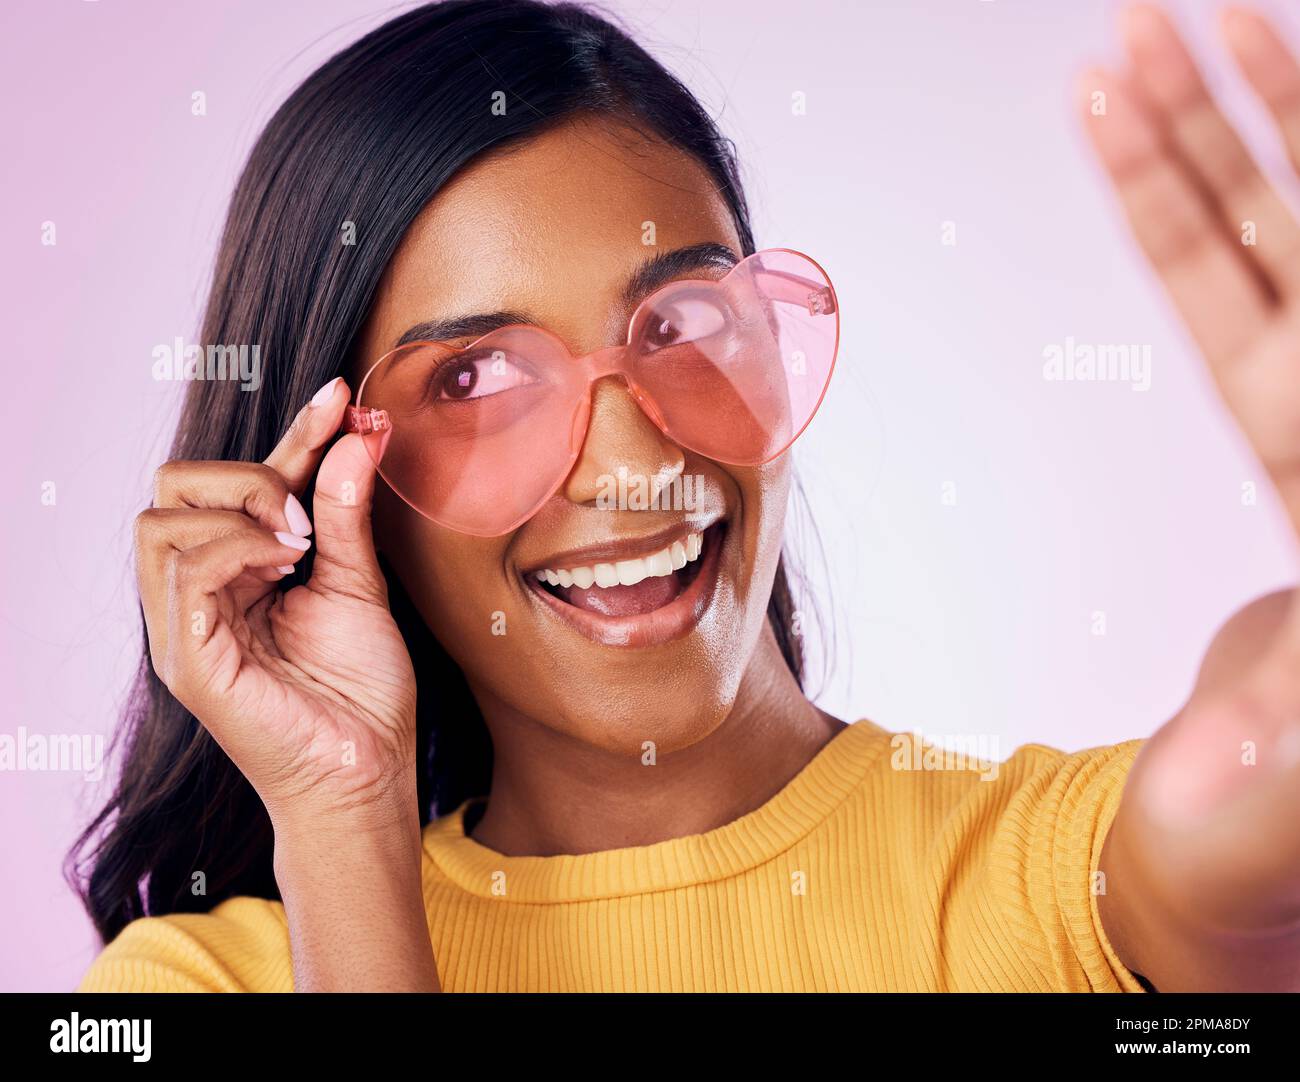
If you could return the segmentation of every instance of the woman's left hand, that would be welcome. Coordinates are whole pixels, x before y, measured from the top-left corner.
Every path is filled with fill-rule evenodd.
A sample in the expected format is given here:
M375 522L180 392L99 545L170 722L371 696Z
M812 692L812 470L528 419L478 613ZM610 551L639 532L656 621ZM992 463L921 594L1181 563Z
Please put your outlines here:
M1162 990L1300 990L1300 610L1291 598L1269 620L1256 622L1252 649L1235 651L1228 677L1203 682L1181 713L1151 738L1135 762L1103 856L1108 891L1098 900L1108 934L1125 962ZM1126 12L1123 31L1132 70L1124 77L1090 70L1080 82L1085 125L1126 209L1132 230L1203 354L1215 383L1275 486L1294 530L1300 531L1300 224L1211 99L1190 55L1165 15L1146 6ZM1222 33L1242 73L1276 118L1293 163L1300 170L1300 67L1270 25L1259 15L1237 11L1224 15Z

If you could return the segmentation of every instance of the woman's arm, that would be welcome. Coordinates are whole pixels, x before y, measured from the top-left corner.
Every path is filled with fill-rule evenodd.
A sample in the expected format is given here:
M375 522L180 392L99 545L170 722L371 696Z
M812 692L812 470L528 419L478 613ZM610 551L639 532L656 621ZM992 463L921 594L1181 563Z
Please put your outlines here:
M295 991L440 991L421 886L421 835L414 792L409 799L382 809L375 807L343 819L307 818L276 822L274 867L289 926Z
M1142 825L1130 806L1122 804L1104 847L1100 863L1110 887L1098 896L1098 907L1110 941L1128 968L1147 977L1160 990L1295 990L1297 983L1298 931L1256 934L1211 927L1188 918L1187 907L1161 903L1161 883L1152 881L1142 855ZM1291 589L1264 596L1244 607L1223 626L1205 654L1195 687L1184 712L1211 709L1220 696L1231 693L1245 671L1284 630L1288 615L1296 604L1297 592Z
M224 749L261 797L275 832L274 870L283 894L297 990L438 990L421 889L421 840L416 791L415 681L407 648L388 608L386 585L375 553L370 517L375 468L357 435L332 442L348 400L347 386L333 380L306 406L265 463L173 462L158 472L155 506L137 519L137 564L152 661L161 679ZM311 545L314 536L316 556L306 582L283 591L279 584ZM313 520L297 501L314 481Z
M1107 886L1098 903L1105 929L1124 962L1162 990L1300 990L1300 608L1288 597L1272 599L1236 620L1209 655L1198 688L1185 708L1149 740L1134 763L1101 860ZM1274 485L1294 529L1300 530L1300 224L1215 105L1190 55L1167 19L1151 6L1129 10L1123 27L1132 70L1124 79L1094 70L1081 81L1087 128L1125 208L1132 229L1204 356L1216 384ZM1294 163L1300 163L1300 68L1270 26L1256 15L1230 11L1224 22L1225 37L1244 75L1274 115Z

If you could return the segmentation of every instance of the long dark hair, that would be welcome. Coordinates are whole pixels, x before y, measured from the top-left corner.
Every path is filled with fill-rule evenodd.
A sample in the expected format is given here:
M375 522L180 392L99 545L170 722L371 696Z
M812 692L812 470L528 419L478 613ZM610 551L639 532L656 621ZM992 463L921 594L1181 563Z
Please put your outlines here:
M487 149L536 135L549 125L581 112L616 115L687 151L707 167L729 206L746 255L755 249L733 148L689 91L617 26L580 6L516 0L445 0L400 15L335 56L306 80L279 109L258 140L233 194L202 329L205 344L258 343L264 380L257 394L242 394L231 380L192 382L171 455L184 460L261 460L267 456L302 403L330 378L343 373L383 272L412 220L458 170ZM106 943L138 916L206 909L235 894L277 899L271 824L255 791L193 715L171 696L153 671L146 646L126 715L114 742L125 758L115 793L76 841L66 871ZM435 641L393 574L388 574L393 610L413 655L419 658L418 774L422 824L489 790L493 753L486 726L458 668ZM768 618L787 663L802 687L803 663L784 558L770 600ZM205 871L207 892L196 896L189 887L195 870ZM496 92L504 92L505 110L491 108ZM343 243L343 230L352 229L356 243Z

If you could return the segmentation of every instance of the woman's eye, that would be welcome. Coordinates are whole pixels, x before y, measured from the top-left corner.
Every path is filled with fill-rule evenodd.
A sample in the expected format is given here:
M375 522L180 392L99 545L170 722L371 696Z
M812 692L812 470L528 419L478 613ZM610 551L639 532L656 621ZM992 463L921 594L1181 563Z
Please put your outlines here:
M521 363L500 349L489 353L457 358L441 367L436 380L439 400L466 400L482 398L536 382Z
M721 332L728 325L728 313L713 300L700 297L682 297L669 300L657 306L646 323L643 335L644 346L650 351L700 340Z

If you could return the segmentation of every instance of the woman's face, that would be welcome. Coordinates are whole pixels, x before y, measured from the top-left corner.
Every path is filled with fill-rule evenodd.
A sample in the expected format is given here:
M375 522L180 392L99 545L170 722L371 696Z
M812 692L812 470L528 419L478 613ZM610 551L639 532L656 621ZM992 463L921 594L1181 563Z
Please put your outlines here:
M677 446L642 413L622 381L611 376L594 385L590 424L579 458L559 490L533 517L507 535L485 538L456 533L425 519L380 483L375 506L376 541L434 634L463 671L487 716L508 709L585 743L620 752L637 752L648 739L662 754L702 739L726 718L762 628L779 554L789 477L785 458L756 469L723 465ZM637 301L674 278L720 278L743 253L728 210L706 170L686 154L616 123L583 119L471 164L439 193L412 225L381 282L352 381L354 389L369 366L420 323L507 312L552 331L576 356L622 342ZM609 481L625 469L631 492L637 480L663 485L692 478L691 510L610 508ZM703 535L701 554L671 575L653 574L635 585L583 587L589 569L647 558L644 569L660 572L691 550L693 534ZM542 584L536 571L555 571L562 585Z

